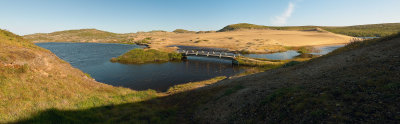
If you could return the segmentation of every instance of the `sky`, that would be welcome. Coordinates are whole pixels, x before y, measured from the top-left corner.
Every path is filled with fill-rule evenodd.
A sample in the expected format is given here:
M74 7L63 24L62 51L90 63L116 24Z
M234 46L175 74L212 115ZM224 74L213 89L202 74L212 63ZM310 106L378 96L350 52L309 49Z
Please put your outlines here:
M47 33L58 31L76 29L91 28L118 33L134 33L140 31L163 30L168 31L172 31L176 29L184 29L196 31L218 30L229 24L244 23L273 26L302 26L307 25L330 26L342 26L366 24L387 23L396 23L400 22L400 0L0 0L0 29L5 29L20 35L39 33Z

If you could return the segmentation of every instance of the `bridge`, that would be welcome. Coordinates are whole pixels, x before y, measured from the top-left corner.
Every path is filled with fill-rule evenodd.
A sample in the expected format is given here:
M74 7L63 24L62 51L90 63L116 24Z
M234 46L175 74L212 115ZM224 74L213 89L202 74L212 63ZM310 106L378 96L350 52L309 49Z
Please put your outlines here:
M182 54L184 56L200 56L211 57L224 58L233 60L237 59L235 58L241 55L240 54L236 54L228 52L218 51L208 51L200 50L202 51L196 50L177 50L177 52Z
M259 60L252 58L244 57L240 57L240 54L237 54L225 51L216 51L198 50L192 50L182 49L178 49L177 52L181 54L185 57L190 56L199 56L219 58L228 59L232 60L232 64L237 65L239 65L239 59L244 63L241 63L250 66L260 66L269 65L282 64L282 62L278 62L268 61Z

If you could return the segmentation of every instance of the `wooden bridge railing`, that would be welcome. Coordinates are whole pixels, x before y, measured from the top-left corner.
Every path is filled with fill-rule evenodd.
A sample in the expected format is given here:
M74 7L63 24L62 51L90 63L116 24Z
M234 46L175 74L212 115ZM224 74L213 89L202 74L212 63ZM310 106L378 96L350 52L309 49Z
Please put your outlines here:
M227 52L222 52L208 51L188 50L179 50L176 52L181 53L186 56L192 56L190 55L199 56L207 56L223 58L229 58L234 59L238 56L240 56L240 54L231 53Z

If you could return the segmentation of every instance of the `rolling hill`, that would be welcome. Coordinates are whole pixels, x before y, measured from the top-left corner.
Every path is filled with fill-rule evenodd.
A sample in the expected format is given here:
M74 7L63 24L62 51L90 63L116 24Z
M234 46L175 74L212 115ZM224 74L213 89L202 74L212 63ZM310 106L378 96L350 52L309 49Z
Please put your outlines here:
M40 33L29 35L25 35L24 38L35 43L38 42L90 42L111 43L128 43L129 39L128 35L108 32L95 29L80 29L78 30L72 30L60 31L49 33Z
M245 23L240 23L238 24L234 24L226 26L220 30L218 31L220 32L233 31L237 30L250 29L260 29L281 30L293 30L308 31L317 30L322 31L321 29L331 32L355 37L381 37L390 35L395 33L400 32L400 23L394 23L372 24L363 25L347 26L288 26L282 27L257 25Z

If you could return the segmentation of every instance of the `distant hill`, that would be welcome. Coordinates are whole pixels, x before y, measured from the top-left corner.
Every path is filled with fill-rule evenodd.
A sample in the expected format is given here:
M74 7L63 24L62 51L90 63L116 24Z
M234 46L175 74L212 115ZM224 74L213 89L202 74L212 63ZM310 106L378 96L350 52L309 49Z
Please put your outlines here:
M218 31L218 32L222 32L231 31L243 29L270 29L270 27L266 26L252 24L246 23L240 23L238 24L234 24L226 26L223 28L219 30Z
M387 23L383 24L378 24L360 25L353 26L335 27L320 27L328 31L335 33L347 35L357 37L381 37L390 35L394 33L400 32L400 23Z
M110 43L115 42L121 43L125 42L129 42L130 40L129 36L125 34L120 34L103 31L95 29L81 29L77 30L72 30L60 31L49 33L40 33L28 35L25 35L24 38L31 41L36 42L106 42Z
M26 39L35 43L38 42L87 42L110 43L134 43L146 38L147 33L149 35L153 35L157 33L164 33L161 35L172 35L176 33L196 33L198 34L213 33L213 31L202 31L196 32L183 29L177 29L173 31L174 33L163 31L137 32L139 33L120 34L108 32L95 29L81 29L77 30L73 30L59 31L51 33L40 33L22 36ZM351 36L356 37L380 37L387 36L394 33L400 32L400 23L373 24L367 25L345 26L338 27L326 26L284 26L280 27L276 26L268 26L258 25L246 23L239 23L226 26L216 32L225 32L241 30L285 30L308 31L329 32ZM139 34L144 34L146 35L138 35Z
M322 29L330 32L356 37L381 37L390 35L395 33L400 32L400 23L396 23L374 24L365 25L347 26L334 27L330 26L286 26L282 27L272 26L265 26L252 24L244 23L240 23L238 24L234 24L226 26L220 30L218 31L221 32L232 31L244 29L260 29L281 30L304 30L302 31L315 30Z

